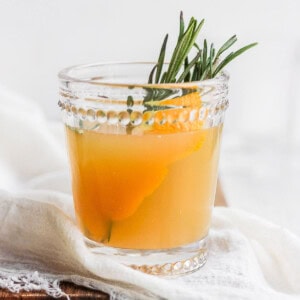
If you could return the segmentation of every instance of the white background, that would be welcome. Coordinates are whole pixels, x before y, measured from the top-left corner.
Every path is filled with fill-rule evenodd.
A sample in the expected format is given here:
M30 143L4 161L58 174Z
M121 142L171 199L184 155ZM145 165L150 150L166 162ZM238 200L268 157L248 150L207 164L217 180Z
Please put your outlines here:
M190 0L186 1L172 0L151 1L139 0L18 0L0 0L0 84L32 99L43 108L48 118L59 119L59 112L57 106L57 72L64 67L76 64L103 61L126 60L155 60L165 33L170 33L174 41L177 36L179 11L183 9L186 19L193 16L199 19L206 18L206 23L201 36L207 38L218 46L232 35L237 34L239 39L237 47L256 41L260 44L233 62L228 69L231 75L230 90L230 108L227 115L221 164L221 173L226 194L230 205L241 207L259 214L300 233L300 223L296 217L296 207L300 208L300 183L300 95L300 1L294 0L277 1L257 0L248 1L228 0Z

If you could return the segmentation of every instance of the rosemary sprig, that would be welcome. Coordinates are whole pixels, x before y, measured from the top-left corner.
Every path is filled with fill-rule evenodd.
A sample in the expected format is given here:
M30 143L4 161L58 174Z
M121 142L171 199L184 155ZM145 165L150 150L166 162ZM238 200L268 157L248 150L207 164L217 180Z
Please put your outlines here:
M188 59L186 57L186 61L184 66L184 70L183 72L178 79L177 82L181 82L185 80L190 73L190 71L193 67L200 57L201 56L201 52L200 50L190 63L188 63Z
M217 60L219 59L220 55L233 45L237 40L237 38L235 34L234 36L233 36L228 40L224 43L218 51L216 56L214 60L214 64L216 64Z
M235 52L230 53L219 65L217 65L216 69L215 69L212 77L215 77L228 63L241 54L247 50L258 44L256 43L252 43L240 49Z
M189 25L187 29L182 35L177 43L177 44L174 51L167 71L165 81L167 83L176 82L176 76L178 73L183 64L185 59L188 55L192 47L193 46L202 26L203 26L204 20L201 21L200 24L197 24L197 20L193 18L190 19Z
M243 47L236 51L230 53L222 60L220 60L222 54L228 50L237 40L236 34L231 37L216 51L213 43L209 44L205 38L201 49L196 41L196 40L204 23L204 18L199 22L192 17L186 29L184 23L183 14L181 11L180 15L179 34L176 46L172 54L170 62L167 69L162 73L165 60L165 55L168 38L168 35L165 36L160 52L157 64L153 68L150 74L148 82L152 84L155 77L155 83L175 83L197 81L213 78L230 62L238 56L249 49L257 45L257 43L252 43ZM189 59L189 55L194 47L197 53L194 56L192 60Z
M159 79L161 75L161 73L163 66L165 55L166 48L168 37L168 33L165 37L160 54L157 66L157 70L155 80L156 83L160 82L159 81Z

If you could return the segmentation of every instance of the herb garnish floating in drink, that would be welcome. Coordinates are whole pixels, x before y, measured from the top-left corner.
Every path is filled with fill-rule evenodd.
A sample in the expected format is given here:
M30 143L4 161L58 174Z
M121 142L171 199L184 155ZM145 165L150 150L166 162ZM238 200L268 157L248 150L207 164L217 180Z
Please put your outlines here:
M145 78L145 85L131 84L127 87L107 84L103 86L91 75L94 84L89 83L90 91L99 85L101 92L97 97L85 99L85 109L74 106L73 111L82 114L78 123L74 118L73 126L66 122L72 173L73 191L77 218L83 232L90 240L114 247L132 249L163 249L183 246L205 239L209 229L216 186L220 139L222 128L227 88L227 77L223 81L224 89L216 96L219 112L213 111L211 102L204 102L204 95L211 97L215 87L213 82L207 83L212 88L207 91L199 81L215 78L229 62L256 44L250 44L225 56L225 52L237 41L236 36L231 36L218 50L205 39L201 48L196 40L204 22L191 18L186 28L181 12L179 36L169 64L165 64L165 57L168 35L164 39L157 63L150 70L149 78ZM99 65L99 70L107 71L107 67ZM125 74L126 64L119 68ZM90 74L95 74L96 66ZM108 74L119 73L115 71Z

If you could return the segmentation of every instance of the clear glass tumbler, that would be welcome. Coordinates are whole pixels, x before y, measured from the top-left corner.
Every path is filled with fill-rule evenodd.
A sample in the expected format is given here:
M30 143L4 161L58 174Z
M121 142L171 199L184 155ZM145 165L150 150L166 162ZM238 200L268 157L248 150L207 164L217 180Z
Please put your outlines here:
M111 63L75 66L65 69L59 73L60 87L59 105L62 111L66 132L72 177L73 196L78 224L91 251L104 255L109 255L115 259L133 268L150 274L163 275L178 275L194 271L205 264L207 256L207 241L215 195L220 144L224 114L228 104L227 96L228 78L225 72L213 79L198 82L165 84L145 84L154 63Z

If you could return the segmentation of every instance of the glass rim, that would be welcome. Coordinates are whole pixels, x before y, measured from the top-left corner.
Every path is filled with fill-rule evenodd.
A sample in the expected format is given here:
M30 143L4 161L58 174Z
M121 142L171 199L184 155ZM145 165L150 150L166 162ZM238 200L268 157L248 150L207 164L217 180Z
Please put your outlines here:
M69 82L89 84L101 86L105 87L109 86L114 87L129 87L167 88L188 88L198 86L216 85L217 84L227 83L229 79L229 75L227 71L223 70L214 78L197 81L174 83L128 83L130 82L115 83L107 81L107 82L96 81L92 79L85 79L79 78L75 76L69 74L74 70L87 69L93 67L117 66L118 65L122 66L127 65L154 65L158 62L142 61L107 61L109 62L104 62L84 64L80 64L71 66L64 68L58 73L58 77L60 81L65 81ZM168 65L170 63L164 63L164 65Z

